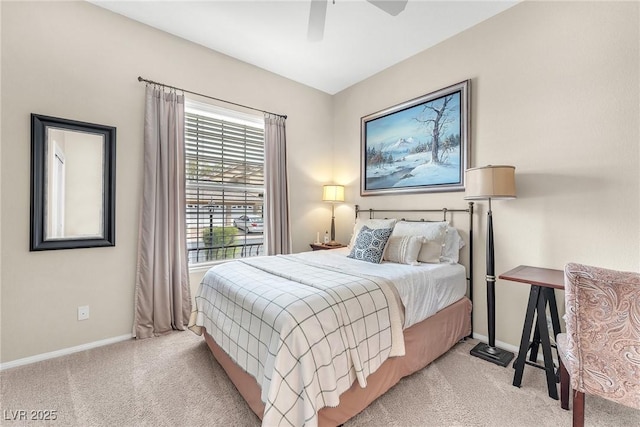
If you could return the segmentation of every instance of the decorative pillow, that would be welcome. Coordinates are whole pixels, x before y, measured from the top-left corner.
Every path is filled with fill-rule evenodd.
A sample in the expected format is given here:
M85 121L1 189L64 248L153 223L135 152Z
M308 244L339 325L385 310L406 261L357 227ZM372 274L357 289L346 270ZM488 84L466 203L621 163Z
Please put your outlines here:
M441 256L443 248L442 238L431 240L423 238L423 242L420 250L418 256L418 261L425 263L439 263L443 260Z
M392 236L389 237L387 246L384 255L384 260L399 263L414 265L418 264L417 258L423 244L423 238L416 236Z
M355 242L348 257L373 263L380 263L382 259L387 243L392 231L392 228L384 228L372 229L365 225L360 230L355 240Z
M423 242L417 258L419 262L432 263L438 263L442 261L441 257L445 246L445 240L448 226L447 222L415 222L401 221L395 224L392 236L418 236L423 237Z
M396 219L367 219L357 218L356 222L355 222L352 235L348 247L351 248L353 247L360 230L365 225L371 229L389 228L393 228L396 222Z

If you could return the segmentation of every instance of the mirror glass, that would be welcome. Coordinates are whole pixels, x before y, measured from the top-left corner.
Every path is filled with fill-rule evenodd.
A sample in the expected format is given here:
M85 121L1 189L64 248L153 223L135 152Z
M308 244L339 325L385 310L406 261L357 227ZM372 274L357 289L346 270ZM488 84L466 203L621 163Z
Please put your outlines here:
M104 139L103 135L75 131L51 127L46 127L46 160L45 167L46 173L45 240L76 238L91 238L104 237L104 230L102 206L103 192L103 167Z
M30 250L65 249L101 246L113 246L115 242L114 176L115 166L115 127L87 123L64 119L32 114L31 239Z

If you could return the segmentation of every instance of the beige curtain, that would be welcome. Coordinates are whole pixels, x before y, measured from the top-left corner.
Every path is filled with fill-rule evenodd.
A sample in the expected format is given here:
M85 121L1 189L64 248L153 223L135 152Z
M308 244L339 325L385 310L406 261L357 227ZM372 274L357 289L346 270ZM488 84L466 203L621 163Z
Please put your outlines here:
M265 238L266 255L287 254L291 253L291 246L288 183L286 151L286 136L285 117L269 114L265 114L265 197L264 202L266 231Z
M140 219L135 300L134 337L146 338L166 333L174 329L185 330L188 323L191 305L186 249L184 208L185 204L184 147L184 96L173 91L167 92L162 88L147 85L144 133L144 177Z

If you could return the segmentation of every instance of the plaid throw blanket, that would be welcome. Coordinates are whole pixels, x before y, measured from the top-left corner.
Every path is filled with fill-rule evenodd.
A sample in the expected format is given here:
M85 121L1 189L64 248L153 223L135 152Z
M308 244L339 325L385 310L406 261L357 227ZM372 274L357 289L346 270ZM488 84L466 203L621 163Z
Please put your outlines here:
M388 357L403 355L404 351L399 300L392 285L380 278L365 277L342 271L336 271L289 255L257 258L222 264L211 269L205 276L196 297L190 327L198 334L203 326L237 364L256 379L261 388L265 410L262 425L317 426L317 411L326 406L338 406L340 394L348 389L355 380L365 388L367 376L374 372Z

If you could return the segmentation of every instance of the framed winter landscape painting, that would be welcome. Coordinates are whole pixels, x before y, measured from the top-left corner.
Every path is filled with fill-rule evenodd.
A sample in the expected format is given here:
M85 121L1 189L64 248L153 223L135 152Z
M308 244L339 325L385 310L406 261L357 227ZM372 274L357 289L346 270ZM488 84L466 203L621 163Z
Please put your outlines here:
M361 196L385 194L425 192L464 191L464 171L468 168L469 148L469 91L470 82L468 80L361 118Z

